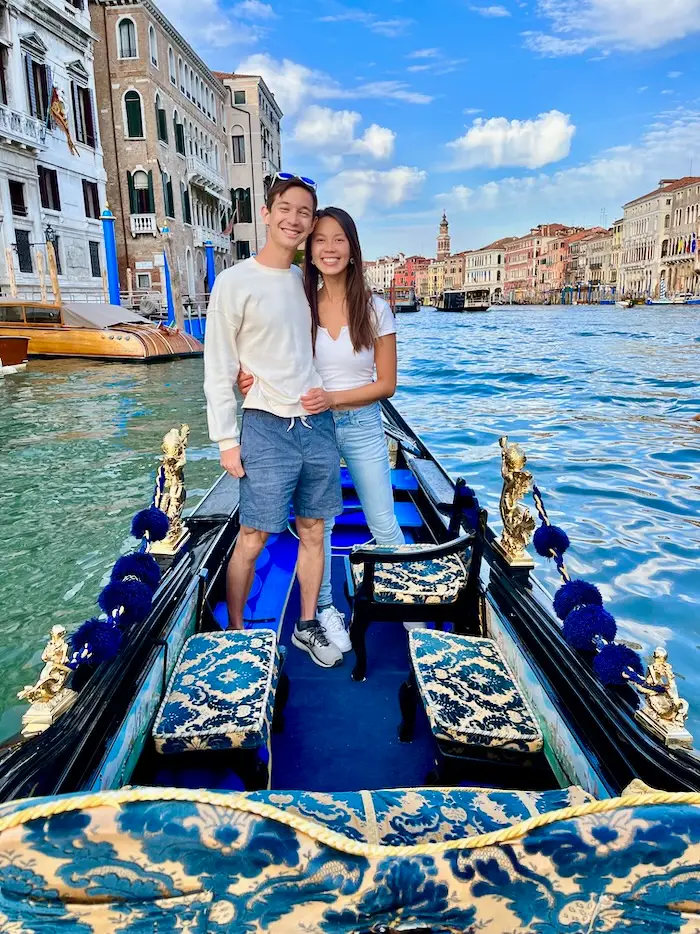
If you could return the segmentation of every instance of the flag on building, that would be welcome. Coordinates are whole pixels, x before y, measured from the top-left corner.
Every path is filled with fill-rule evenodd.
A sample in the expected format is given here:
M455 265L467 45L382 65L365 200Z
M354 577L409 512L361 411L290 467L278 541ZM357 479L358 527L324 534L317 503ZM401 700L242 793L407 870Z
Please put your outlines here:
M70 152L74 155L80 155L79 151L73 141L69 126L64 104L60 97L56 86L52 86L51 98L48 116L62 129L66 136Z

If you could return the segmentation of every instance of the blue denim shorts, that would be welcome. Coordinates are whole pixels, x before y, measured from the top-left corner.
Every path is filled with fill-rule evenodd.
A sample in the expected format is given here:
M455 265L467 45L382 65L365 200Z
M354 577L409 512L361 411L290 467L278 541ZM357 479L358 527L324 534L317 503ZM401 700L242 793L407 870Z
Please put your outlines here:
M332 519L343 511L340 477L340 457L336 441L334 420L330 411L295 419L283 418L261 410L246 409L243 414L241 434L241 459L245 474L240 483L240 523L247 527L276 534L286 529L291 503L297 516L318 519Z

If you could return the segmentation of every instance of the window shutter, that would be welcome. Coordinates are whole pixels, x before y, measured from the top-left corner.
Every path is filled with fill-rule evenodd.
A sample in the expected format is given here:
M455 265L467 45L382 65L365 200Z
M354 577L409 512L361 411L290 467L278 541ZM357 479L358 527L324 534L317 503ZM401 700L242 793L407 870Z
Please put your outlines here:
M30 54L26 52L25 59L25 66L27 81L30 114L33 116L37 116L37 109L36 90L34 81L33 66L33 61Z
M53 86L53 78L51 66L47 65L45 67L46 91L46 114L47 124L51 129L55 128L55 123L50 111Z
M131 172L127 172L130 213L135 214L139 213L135 189Z
M82 184L84 203L84 209L86 217L91 217L90 204L89 206L87 184L85 179L83 179ZM130 205L131 203L131 183L129 189ZM131 182L130 174L128 173L129 182Z
M80 98L79 95L79 89L75 83L76 82L71 82L71 95L73 107L76 138L81 142L85 141L84 129L83 124Z
M51 176L53 193L54 195L54 209L60 212L61 208L60 195L58 180L58 172L54 171Z
M152 170L149 170L148 175L148 186L149 212L155 214L155 205L153 185L153 175Z
M79 89L83 97L85 121L86 125L85 132L85 143L92 148L96 148L97 138L97 127L95 117L92 92L89 88Z

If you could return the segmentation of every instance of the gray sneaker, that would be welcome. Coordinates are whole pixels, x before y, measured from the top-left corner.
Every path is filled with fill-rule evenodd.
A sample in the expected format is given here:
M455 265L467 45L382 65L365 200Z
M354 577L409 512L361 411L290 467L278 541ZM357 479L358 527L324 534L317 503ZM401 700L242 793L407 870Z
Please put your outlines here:
M317 620L300 620L295 626L291 640L293 644L309 654L314 662L321 667L328 668L342 664L343 654L338 647L329 641L322 627Z

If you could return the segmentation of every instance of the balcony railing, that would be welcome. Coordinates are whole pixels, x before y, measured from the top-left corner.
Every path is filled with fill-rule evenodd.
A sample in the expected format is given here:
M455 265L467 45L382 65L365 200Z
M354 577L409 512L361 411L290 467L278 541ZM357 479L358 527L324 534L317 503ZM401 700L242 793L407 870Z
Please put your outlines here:
M0 136L32 149L37 149L45 147L46 127L44 122L26 114L15 110L4 104L0 104Z
M200 225L195 225L193 233L194 245L201 248L207 240L211 240L214 249L229 253L231 249L231 238L219 232L215 232Z
M155 214L130 214L130 223L132 238L141 235L156 235L158 231L157 227Z
M187 157L187 169L189 182L203 189L214 196L220 198L227 192L226 182L223 176L215 168L193 154Z
M272 176L279 170L277 168L270 159L266 158L262 158L261 163L262 173L263 177Z

